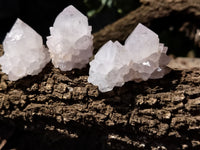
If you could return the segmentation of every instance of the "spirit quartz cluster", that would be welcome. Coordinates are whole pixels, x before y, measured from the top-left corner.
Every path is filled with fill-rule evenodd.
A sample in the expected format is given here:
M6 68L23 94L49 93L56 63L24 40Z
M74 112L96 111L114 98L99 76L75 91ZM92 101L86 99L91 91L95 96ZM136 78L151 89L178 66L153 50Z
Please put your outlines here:
M110 91L116 86L121 87L126 81L137 81L135 82L145 81L149 79L154 79L161 78L170 71L168 67L165 66L170 62L170 58L166 55L167 49L162 43L159 43L158 35L143 25L139 24L126 40L124 45L122 45L117 41L113 43L112 41L108 41L105 45L103 45L95 56L94 60L90 62L90 66L89 75L88 81L93 84L98 86L101 92L105 92Z
M50 29L51 35L47 39L47 45L49 49L49 52L43 45L41 36L30 27L19 19L18 18L11 30L7 35L3 43L4 51L4 55L0 59L0 63L2 67L2 71L8 75L9 80L17 80L27 75L37 75L51 59L55 67L59 68L63 71L68 71L74 68L82 68L89 62L89 58L92 56L93 44L93 37L91 33L91 26L89 26L87 17L85 16L74 7L70 5L61 12L57 17L53 25ZM121 45L118 41L114 42L110 41L103 45L95 56L94 60L90 62L89 76L88 81L93 84L98 86L100 91L105 92L112 90L116 86L122 86L125 82L133 80L137 82L153 79L161 78L170 71L166 66L169 62L169 58L166 54L167 50L163 43L159 43L158 35L146 27L141 24L140 23L127 39L125 45Z
M2 71L8 75L9 80L15 81L25 76L30 75L36 75L42 71L42 70L45 66L50 60L49 54L47 49L45 48L43 44L42 37L35 31L29 26L19 19L17 19L14 25L11 30L6 36L4 41L3 42L4 54L0 59L0 63L2 67Z
M49 49L52 60L52 62L56 68L60 68L63 71L68 71L74 69L72 68L76 68L80 69L84 67L88 64L89 60L93 53L92 51L93 49L93 37L91 34L92 27L88 25L88 20L86 16L85 16L79 11L74 7L70 5L61 12L57 17L54 23L53 27L50 28L51 36L47 37L47 45Z

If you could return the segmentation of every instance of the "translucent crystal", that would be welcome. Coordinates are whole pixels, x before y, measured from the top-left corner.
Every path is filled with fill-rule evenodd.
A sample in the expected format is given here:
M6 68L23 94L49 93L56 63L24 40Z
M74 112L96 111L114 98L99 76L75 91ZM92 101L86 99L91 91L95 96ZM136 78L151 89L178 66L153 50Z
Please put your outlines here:
M98 86L100 91L105 92L112 90L116 86L122 86L125 82L130 81L134 81L138 82L147 80L150 78L154 79L161 78L170 71L166 66L169 62L170 58L166 55L167 47L164 47L164 44L159 43L158 35L143 25L139 24L135 29L130 35L125 42L125 45L123 46L118 42L114 42L114 43L110 41L103 45L95 56L93 61L90 62L90 66L89 75L88 81L93 84Z
M17 19L11 30L6 36L3 42L4 54L0 59L0 63L2 67L2 71L8 75L9 80L13 80L14 81L28 75L36 75L41 72L44 67L50 60L49 54L47 50L43 45L42 39L40 35L29 26L19 19Z
M165 45L161 43L159 43L159 40L158 35L143 25L142 24L138 24L134 31L131 33L125 42L125 49L129 51L129 55L131 56L132 66L130 66L130 74L126 74L125 81L128 81L133 80L137 82L149 80L147 79L151 78L156 79L164 76L165 75L161 76L161 74L167 70L166 66L169 62L170 58L166 55L167 49L168 48L163 46Z
M74 68L78 68L80 69L84 67L89 62L89 58L92 56L93 44L93 37L91 34L91 26L88 25L88 20L86 16L85 16L79 11L74 7L70 5L61 12L57 17L53 25L50 29L51 36L47 37L47 45L49 48L50 53L52 60L52 62L56 68L60 68L63 71L68 71Z
M90 68L89 73L90 75L88 79L89 82L95 84L93 85L98 85L99 89L99 90L103 92L112 90L114 86L122 86L124 83L124 78L123 80L124 75L128 73L129 72L129 68L124 66L130 65L129 64L130 62L128 58L129 57L128 53L121 44L117 41L114 43L111 41L109 41L105 44L104 44L102 48L100 48L99 52L95 55L95 59L94 60L90 62Z

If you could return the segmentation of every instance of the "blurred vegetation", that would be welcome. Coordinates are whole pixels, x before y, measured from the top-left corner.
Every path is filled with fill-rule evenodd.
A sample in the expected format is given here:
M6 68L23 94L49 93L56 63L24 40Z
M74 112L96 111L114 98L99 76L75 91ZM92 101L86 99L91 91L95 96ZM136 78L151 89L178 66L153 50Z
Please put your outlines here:
M137 8L141 5L139 1L140 0L94 0L83 0L84 4L87 10L87 12L86 12L89 19L90 24L94 25L93 26L93 32L95 32L97 31L106 25L111 23L122 17L127 14L131 11Z
M95 0L97 1L91 0L84 0L84 4L85 4L89 11L87 12L87 16L90 18L95 16L102 12L103 10L107 9L107 11L114 11L121 16L125 15L126 14L132 10L133 10L139 6L140 5L139 0Z

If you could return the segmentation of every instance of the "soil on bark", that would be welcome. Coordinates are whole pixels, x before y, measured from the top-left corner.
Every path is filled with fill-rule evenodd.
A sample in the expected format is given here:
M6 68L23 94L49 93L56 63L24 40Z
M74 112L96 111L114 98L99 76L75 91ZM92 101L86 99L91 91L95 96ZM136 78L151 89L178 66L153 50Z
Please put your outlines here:
M141 83L129 82L120 88L114 88L112 92L103 93L99 92L96 86L91 85L87 82L88 74L88 67L81 70L73 70L69 72L62 72L58 69L55 69L50 62L39 75L26 77L15 82L7 81L7 75L1 72L0 73L0 150L46 150L78 149L97 150L114 149L118 150L141 149L165 150L184 149L200 149L200 68L194 68L194 63L198 67L200 63L198 59L179 59L173 60L170 66L174 69L162 79L154 80L149 80ZM178 7L179 5L185 8L187 3L187 10L200 10L198 2L193 1L165 0L166 1L159 0L157 4L153 8L153 3L147 0L143 0L144 4L141 6L144 10L152 8L154 12L159 4L161 8L165 8L161 1L167 6L173 5L172 9L183 11L182 7ZM112 25L95 34L95 47L96 49L105 41L109 38L120 38L126 37L118 30L114 30L118 33L112 35L108 31ZM118 29L119 22L113 24L113 28ZM161 10L160 17L168 13ZM131 22L133 26L138 21L137 19ZM152 13L151 21L156 14ZM105 33L104 38L100 37ZM1 48L0 53L4 53ZM174 7L175 3L177 7Z

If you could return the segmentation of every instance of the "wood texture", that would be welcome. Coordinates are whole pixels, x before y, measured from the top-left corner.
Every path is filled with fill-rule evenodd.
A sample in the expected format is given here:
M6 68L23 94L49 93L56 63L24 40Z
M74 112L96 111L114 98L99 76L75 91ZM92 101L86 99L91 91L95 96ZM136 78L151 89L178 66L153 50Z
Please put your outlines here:
M185 70L181 69L178 61L174 61L176 65L171 64L171 68L179 66L178 69L173 69L170 74L159 80L151 80L139 83L129 82L120 88L116 88L112 91L107 93L100 93L97 88L87 82L88 74L88 67L82 70L75 70L68 72L62 72L58 69L54 68L51 63L47 65L43 71L38 76L28 76L16 82L7 81L7 76L0 71L0 149L36 150L42 150L46 149L51 150L78 149L97 150L114 149L118 150L141 149L168 150L175 149L200 149L200 69L189 67ZM153 1L143 0L143 5L123 18L94 34L95 48L97 49L104 43L110 39L123 41L138 22L149 24L152 20L170 15L173 12L180 12L191 13L195 16L199 17L200 13L200 2L196 0L159 0ZM190 61L185 59L184 66L193 66L186 64ZM2 54L1 48L0 53Z

